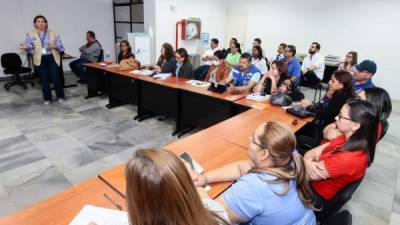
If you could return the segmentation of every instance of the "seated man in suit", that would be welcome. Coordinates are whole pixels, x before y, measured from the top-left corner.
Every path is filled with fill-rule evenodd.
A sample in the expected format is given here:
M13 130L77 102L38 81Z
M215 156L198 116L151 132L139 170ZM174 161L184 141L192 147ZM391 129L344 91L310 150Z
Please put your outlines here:
M95 37L95 33L92 31L88 31L86 37L87 43L79 48L80 54L81 52L80 58L75 60L71 62L70 63L69 65L73 73L79 78L81 78L77 81L80 83L86 83L84 75L84 64L98 62L100 53L102 49L101 45L97 40Z
M253 89L253 88L259 81L261 76L260 72L255 65L251 63L253 57L248 53L243 53L240 58L239 65L232 68L232 69L228 77L226 78L225 83L228 84L228 92L232 94L239 94L248 92ZM232 82L233 82L233 85L229 85Z

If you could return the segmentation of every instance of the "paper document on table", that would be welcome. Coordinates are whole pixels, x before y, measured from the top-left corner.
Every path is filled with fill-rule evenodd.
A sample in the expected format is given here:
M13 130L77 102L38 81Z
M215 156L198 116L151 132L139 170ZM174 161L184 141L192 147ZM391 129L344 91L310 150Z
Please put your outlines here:
M247 94L246 99L254 100L255 101L262 102L270 99L271 96L269 95L263 95L260 93L253 93L248 95Z
M196 80L188 80L190 81L185 82L194 86L204 87L208 87L210 84L211 83L207 82Z
M134 70L129 73L134 74L138 74L148 76L153 74L154 72L154 71L147 69L144 69L140 70Z
M171 74L169 73L160 73L153 76L154 79L158 79L163 80L171 76Z
M126 212L117 210L98 207L97 207L90 205L85 205L78 214L69 224L70 225L106 225L129 225L128 216Z

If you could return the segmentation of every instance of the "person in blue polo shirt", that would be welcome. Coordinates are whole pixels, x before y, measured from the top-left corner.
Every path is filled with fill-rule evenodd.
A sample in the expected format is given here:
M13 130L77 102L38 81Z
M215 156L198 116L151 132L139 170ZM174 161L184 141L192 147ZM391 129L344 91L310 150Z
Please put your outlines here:
M298 87L300 79L301 73L301 66L296 56L295 58L296 52L296 47L293 45L288 45L286 46L284 54L285 58L282 59L282 61L286 63L288 66L288 74L291 80L294 87Z
M231 72L225 81L228 86L228 92L232 94L238 94L245 93L253 89L253 88L258 82L260 80L261 74L259 70L256 66L251 63L253 57L248 53L243 53L240 58L239 65L232 68ZM233 83L233 85L229 84Z
M365 89L366 88L370 88L375 87L371 79L374 74L375 74L377 70L377 66L375 62L371 60L365 60L355 66L354 77L354 84L355 92L358 93Z

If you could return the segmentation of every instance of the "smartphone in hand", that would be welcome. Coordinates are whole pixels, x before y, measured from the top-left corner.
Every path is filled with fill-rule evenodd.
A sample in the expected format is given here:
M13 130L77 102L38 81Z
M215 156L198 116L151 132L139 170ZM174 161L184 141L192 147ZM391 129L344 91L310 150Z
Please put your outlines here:
M192 157L186 152L185 152L181 154L180 157L182 159L189 163L193 171L195 171L195 167L194 166Z

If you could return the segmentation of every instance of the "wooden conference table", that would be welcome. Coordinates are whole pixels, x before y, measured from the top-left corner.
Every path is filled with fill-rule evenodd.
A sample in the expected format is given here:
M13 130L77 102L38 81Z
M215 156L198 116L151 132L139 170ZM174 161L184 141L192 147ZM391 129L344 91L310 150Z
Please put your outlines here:
M238 115L209 128L198 132L190 136L177 141L163 148L173 152L178 155L186 151L197 161L201 164L206 171L214 169L235 161L247 159L247 149L250 136L259 125L268 121L278 121L286 124L295 132L305 125L307 121L294 118L293 116L279 111L270 107L274 110L265 110L251 109ZM123 196L125 192L125 175L124 171L125 163L114 168L99 174L99 178L103 180L111 187L115 188ZM225 182L211 185L212 189L208 193L211 198L215 198L230 186L231 182ZM295 119L297 124L292 124ZM232 151L234 149L241 151Z
M214 169L235 161L247 159L247 149L206 133L198 133L182 139L163 147L163 148L172 152L179 156L181 154L185 152L189 153L204 169L206 171ZM103 180L112 187L118 190L117 192L124 195L126 183L125 178L125 163L112 169L106 171L99 174L99 178ZM211 189L208 193L211 198L215 198L225 190L232 182L223 182L219 183L211 184Z
M168 117L174 119L175 125L174 135L189 127L196 127L205 128L225 120L250 107L234 104L234 102L245 97L247 94L236 95L232 95L228 93L217 93L208 91L206 87L193 86L187 83L188 79L171 76L164 80L158 79L154 79L148 76L137 74L133 74L128 71L119 71L119 67L105 67L95 63L86 65L88 75L87 78L87 85L88 97L96 96L100 93L108 94L109 100L107 107L111 108L125 104L136 104L138 114L134 117L140 121L147 118L150 115L159 115Z
M308 122L312 121L312 118L300 119L286 113L281 107L273 106L268 102L260 103L245 99L245 95L234 95L214 93L203 88L190 85L182 78L170 77L165 80L155 80L149 77L118 71L118 68L105 68L95 64L88 66L93 70L91 75L109 79L107 84L93 80L88 82L88 97L95 96L99 93L90 82L101 84L104 92L109 95L111 106L123 104L138 104L138 108L143 107L147 104L140 101L147 100L141 91L150 85L152 91L161 93L163 88L172 93L171 96L176 96L171 100L176 101L176 113L177 126L182 126L182 122L193 122L187 118L182 120L183 114L188 113L181 109L193 106L189 100L199 102L201 107L195 110L204 110L204 107L222 106L229 110L229 115L225 110L224 115L213 121L205 121L197 118L205 115L209 116L221 109L210 108L206 114L196 113L189 119L198 120L198 124L208 128L163 147L165 149L179 155L184 152L188 152L206 171L219 167L234 161L247 159L247 151L248 139L258 125L268 121L279 121L285 123L295 132ZM68 224L84 206L88 204L108 208L116 208L115 204L120 205L125 211L126 207L125 198L125 183L124 164L100 173L97 177L71 188L48 199L0 220L0 225L17 225L22 224L26 225L37 224ZM215 198L231 185L231 182L222 182L211 185L211 189L208 193L210 197ZM126 97L121 98L121 90L130 91L123 93ZM111 198L114 203L107 199L104 194ZM157 110L164 110L163 105ZM136 93L136 97L128 96Z
M11 215L0 220L0 225L68 225L71 221L85 205L92 205L106 208L117 209L113 203L104 196L106 195L113 201L122 207L123 210L126 210L126 205L125 200L98 178L94 178L77 185L61 193L55 195L46 200Z

